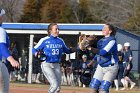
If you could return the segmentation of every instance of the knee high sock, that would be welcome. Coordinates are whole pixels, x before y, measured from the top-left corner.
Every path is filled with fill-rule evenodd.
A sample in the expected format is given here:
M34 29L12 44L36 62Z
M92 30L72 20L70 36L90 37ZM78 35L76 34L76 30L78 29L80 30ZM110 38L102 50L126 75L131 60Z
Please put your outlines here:
M117 90L119 87L118 80L116 79L115 78L114 83L116 87Z
M40 74L41 73L38 73L36 79L37 80L39 80Z

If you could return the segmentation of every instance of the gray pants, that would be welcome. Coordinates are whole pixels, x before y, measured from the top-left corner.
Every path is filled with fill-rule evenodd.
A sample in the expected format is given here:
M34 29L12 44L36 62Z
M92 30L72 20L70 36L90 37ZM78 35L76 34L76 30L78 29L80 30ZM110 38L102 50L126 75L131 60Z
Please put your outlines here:
M0 60L0 93L9 93L9 74L7 68L4 63L3 64Z
M103 80L111 82L114 80L118 72L118 64L113 65L115 66L106 67L102 67L99 65L98 65L93 77L94 78L98 79L100 82Z
M42 62L41 66L42 70L42 72L43 72L45 76L48 80L50 84L49 93L59 93L60 92L61 80L61 75L60 64L58 63L52 63Z

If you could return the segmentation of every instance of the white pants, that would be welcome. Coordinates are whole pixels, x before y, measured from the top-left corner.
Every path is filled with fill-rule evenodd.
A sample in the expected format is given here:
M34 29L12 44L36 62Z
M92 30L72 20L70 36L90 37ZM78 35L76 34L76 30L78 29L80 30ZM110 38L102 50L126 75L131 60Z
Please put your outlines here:
M61 75L60 64L58 63L52 63L42 62L41 66L42 70L42 72L43 72L45 76L48 80L50 84L49 93L59 93L61 84Z
M107 81L112 82L115 78L118 72L118 64L113 65L115 66L106 67L102 67L99 65L98 65L93 77L94 78L98 79L100 81L104 80Z
M67 79L65 73L62 73L62 77L60 78L62 78L61 83L61 85L67 85Z
M68 73L67 76L68 85L70 85L74 86L74 80L73 73Z
M9 93L9 74L7 68L4 63L3 64L0 60L0 93Z

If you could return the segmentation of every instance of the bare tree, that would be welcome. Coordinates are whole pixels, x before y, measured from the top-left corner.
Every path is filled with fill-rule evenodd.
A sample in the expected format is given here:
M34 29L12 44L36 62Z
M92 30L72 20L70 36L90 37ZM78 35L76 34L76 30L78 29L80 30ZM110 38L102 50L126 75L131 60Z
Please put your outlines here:
M88 9L88 1L90 0L69 0L69 2L73 12L76 19L77 23L91 23L92 21L92 19L90 13Z
M77 21L77 23L82 23L80 22L79 13L79 9L78 4L79 6L79 1L77 0L70 0L69 2L73 11L74 14Z
M99 19L105 21L103 22L108 22L114 24L118 26L122 26L125 22L127 22L130 17L135 15L135 11L137 4L140 1L138 0L87 0L89 3L89 9L91 13L94 17L99 18Z
M26 0L0 0L0 6L5 9L6 13L6 22L17 22L19 20L21 13L22 8L24 3Z

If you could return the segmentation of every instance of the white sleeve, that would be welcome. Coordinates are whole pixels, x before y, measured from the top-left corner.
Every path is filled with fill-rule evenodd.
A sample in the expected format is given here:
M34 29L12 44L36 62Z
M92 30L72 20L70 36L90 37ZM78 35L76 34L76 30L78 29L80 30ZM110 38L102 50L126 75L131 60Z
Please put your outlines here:
M112 47L114 46L115 42L115 40L111 40L104 48L105 51L109 52Z
M0 28L0 43L6 43L6 31L4 29Z
M47 37L49 36L42 38L41 38L37 44L37 45L34 46L35 50L36 49L40 46L41 46L42 42L50 37Z

